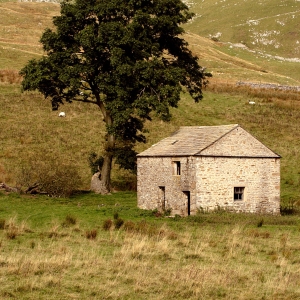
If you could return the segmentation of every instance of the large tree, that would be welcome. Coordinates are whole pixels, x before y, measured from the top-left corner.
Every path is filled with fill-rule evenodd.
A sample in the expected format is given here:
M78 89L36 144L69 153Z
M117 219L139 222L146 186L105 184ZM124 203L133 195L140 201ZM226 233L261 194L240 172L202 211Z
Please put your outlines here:
M170 107L177 107L181 91L188 91L197 103L202 97L202 88L206 80L206 75L203 68L199 66L197 57L192 54L182 36L184 30L179 26L191 19L193 15L181 0L66 0L61 3L61 14L53 19L55 30L46 29L40 39L46 55L38 60L32 60L19 72L23 75L22 90L37 90L50 99L54 110L65 102L79 101L94 104L101 110L106 127L105 151L103 155L103 163L99 178L98 192L107 193L110 189L110 176L113 157L123 167L131 167L126 158L135 154L133 149L136 142L144 142L143 127L144 121L151 119L150 115L153 111L164 120L170 120Z

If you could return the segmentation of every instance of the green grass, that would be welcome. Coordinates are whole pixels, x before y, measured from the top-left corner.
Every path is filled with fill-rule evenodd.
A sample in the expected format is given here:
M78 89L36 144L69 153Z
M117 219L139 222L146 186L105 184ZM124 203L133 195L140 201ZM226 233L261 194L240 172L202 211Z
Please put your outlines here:
M65 165L75 167L83 181L79 189L89 189L91 174L88 163L89 152L101 153L101 144L104 134L104 126L100 112L91 105L77 104L66 104L60 108L66 112L66 118L58 118L58 112L51 112L50 103L35 93L29 93L21 94L18 85L9 85L1 84L0 89L0 99L2 107L0 114L0 122L1 128L6 128L2 132L0 148L0 181L15 185L20 175L20 171L25 167L35 170L37 161L44 161L49 165L61 162ZM288 93L286 100L276 99L278 93L270 91L264 98L255 98L251 90L247 96L247 90L239 94L231 87L232 93L216 93L208 91L204 91L204 99L196 105L187 94L182 94L182 100L178 108L172 110L173 117L170 123L161 122L154 117L154 121L146 123L148 143L137 145L137 151L140 152L175 131L179 126L235 124L240 124L247 130L274 151L282 156L281 163L281 190L282 202L285 206L291 201L299 205L300 170L299 137L299 100L289 100ZM126 172L119 170L116 165L113 174L113 180L116 189L126 189L135 187L135 177ZM257 104L253 106L248 105L249 98L255 100Z
M157 217L150 211L143 211L136 208L136 193L120 192L112 195L98 196L89 193L78 195L68 199L11 195L0 194L0 242L0 269L1 299L167 299L297 299L300 295L299 283L299 247L298 238L300 226L299 218L294 216L262 216L228 213L224 211L217 211L213 213L201 213L196 216L185 218L169 218ZM126 222L120 229L103 230L103 222L109 219L114 220L115 212ZM90 233L95 233L92 239Z

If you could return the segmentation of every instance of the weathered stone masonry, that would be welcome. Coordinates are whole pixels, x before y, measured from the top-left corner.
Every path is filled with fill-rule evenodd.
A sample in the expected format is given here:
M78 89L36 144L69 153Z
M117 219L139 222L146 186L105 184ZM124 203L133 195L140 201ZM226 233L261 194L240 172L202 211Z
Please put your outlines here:
M226 158L222 157L197 157L196 169L197 185L196 191L197 199L197 207L206 210L211 210L219 207L228 209L232 211L258 213L267 213L278 214L280 207L280 163L279 158L240 158L230 157ZM235 201L233 195L234 191L234 187L245 187L243 201Z
M173 214L185 215L194 214L199 210L211 210L222 208L238 212L265 213L280 214L280 156L270 150L238 125L228 125L226 126L192 127L182 127L179 131L138 155L138 185L138 207L146 209L157 209L162 210L171 209Z

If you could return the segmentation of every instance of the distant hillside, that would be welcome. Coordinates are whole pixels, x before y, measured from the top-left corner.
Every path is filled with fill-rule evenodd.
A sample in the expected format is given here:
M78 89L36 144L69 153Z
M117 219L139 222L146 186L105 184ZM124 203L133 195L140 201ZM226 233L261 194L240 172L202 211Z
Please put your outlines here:
M193 20L184 26L187 32L215 41L214 46L202 50L202 53L213 51L218 54L208 60L203 59L203 64L212 70L215 76L230 80L237 80L273 82L284 84L299 85L300 77L300 0L261 0L257 1L247 0L185 0L186 3L195 14ZM195 49L197 44L190 40Z
M0 21L0 69L15 69L19 70L30 59L39 57L43 54L42 46L39 42L42 33L45 28L52 26L52 17L59 14L60 7L59 4L49 3L21 2L14 1L14 2L1 0L0 3L0 12L1 16Z
M252 50L260 51L264 53L287 58L298 58L300 63L300 0L259 0L257 1L249 0L184 0L196 15L187 27L188 30L205 37L210 37L223 42L240 43Z
M268 0L255 2L248 0L223 0L219 1L205 0L184 0L196 15L194 19L188 24L184 25L187 32L185 37L188 41L193 52L199 56L201 65L213 73L215 81L221 80L234 83L238 81L267 82L288 85L300 85L300 71L299 52L300 48L299 23L300 1L292 0ZM52 26L52 17L59 14L60 7L58 3L54 3L0 0L0 69L20 70L29 59L40 57L43 53L39 40L44 29Z

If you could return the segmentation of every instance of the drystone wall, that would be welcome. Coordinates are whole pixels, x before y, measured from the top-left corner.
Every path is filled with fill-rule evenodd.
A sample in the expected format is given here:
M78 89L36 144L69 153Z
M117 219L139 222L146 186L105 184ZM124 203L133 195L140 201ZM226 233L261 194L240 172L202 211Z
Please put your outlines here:
M300 90L300 86L292 86L284 85L269 83L262 83L244 82L240 81L235 84L238 86L248 86L252 88L261 89L270 89L279 90L290 91L294 91L299 92Z

